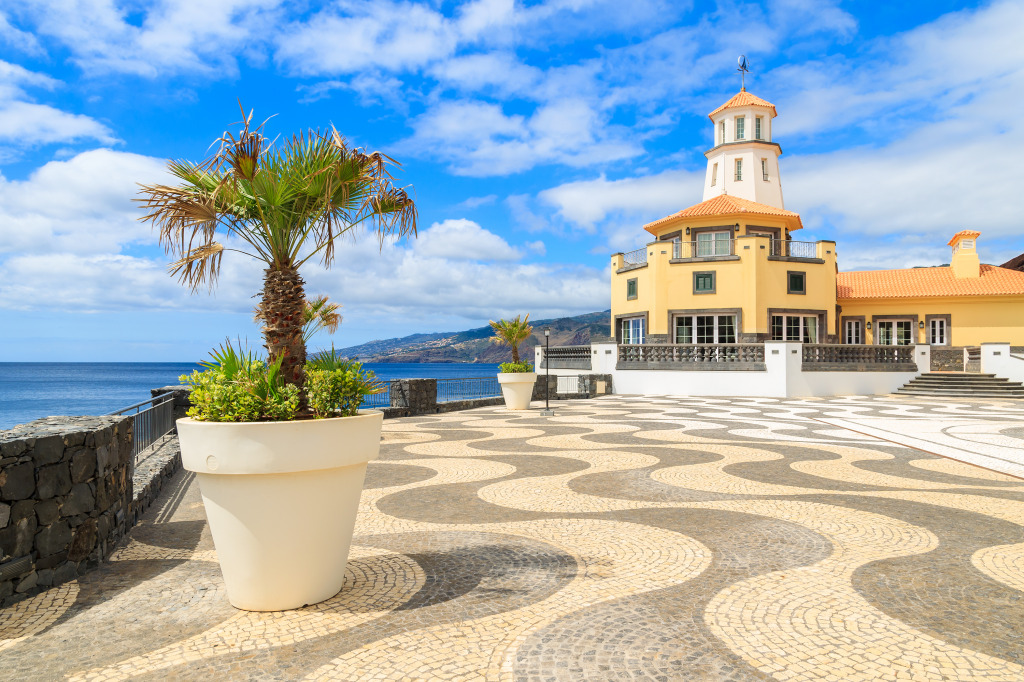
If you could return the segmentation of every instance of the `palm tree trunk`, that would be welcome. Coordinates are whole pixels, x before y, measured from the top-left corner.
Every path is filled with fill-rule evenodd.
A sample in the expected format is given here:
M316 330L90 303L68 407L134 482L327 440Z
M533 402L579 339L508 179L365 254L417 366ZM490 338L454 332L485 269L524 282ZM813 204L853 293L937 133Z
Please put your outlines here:
M297 385L300 390L300 409L304 411L306 404L304 392L306 351L302 335L305 303L304 282L295 267L278 270L269 268L264 271L264 287L260 307L264 324L262 329L270 360L282 357L281 375L285 382Z

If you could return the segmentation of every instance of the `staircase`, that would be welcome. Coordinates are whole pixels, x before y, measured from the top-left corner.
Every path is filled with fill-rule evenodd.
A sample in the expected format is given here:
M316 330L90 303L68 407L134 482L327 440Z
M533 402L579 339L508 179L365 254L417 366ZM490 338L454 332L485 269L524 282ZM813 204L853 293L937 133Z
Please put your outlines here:
M897 395L906 395L959 398L1009 398L1024 399L1024 385L1020 382L1011 382L1004 378L999 378L992 374L966 373L940 373L930 372L918 376L896 391Z

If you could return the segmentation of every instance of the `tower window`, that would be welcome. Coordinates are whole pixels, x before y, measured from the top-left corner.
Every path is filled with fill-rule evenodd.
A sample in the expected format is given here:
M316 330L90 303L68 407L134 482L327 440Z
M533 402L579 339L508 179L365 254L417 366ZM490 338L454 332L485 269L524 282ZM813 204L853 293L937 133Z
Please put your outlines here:
M742 159L735 159L735 181L742 181Z
M627 280L627 300L634 300L638 298L638 280L635 278Z
M723 120L719 122L719 144L725 144L725 121Z
M767 163L767 159L763 158L761 160L761 168L764 182L769 180L769 175Z
M762 122L763 118L759 116L755 118L755 139L759 140L763 139L762 134Z
M735 118L736 132L736 139L739 140L745 139L745 118L741 116Z
M714 163L712 169L711 180L710 185L715 186L717 182L717 173L718 163Z

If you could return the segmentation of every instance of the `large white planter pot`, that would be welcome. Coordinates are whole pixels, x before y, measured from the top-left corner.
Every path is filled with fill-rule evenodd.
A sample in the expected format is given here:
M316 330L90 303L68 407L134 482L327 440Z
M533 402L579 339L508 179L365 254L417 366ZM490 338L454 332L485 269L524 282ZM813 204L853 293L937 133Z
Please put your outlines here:
M528 410L536 381L537 373L531 372L529 373L498 373L497 377L500 385L507 409L514 410Z
M367 463L378 457L383 412L366 412L354 417L284 422L219 423L180 419L177 424L184 468L196 473L230 603L238 608L255 611L273 611L297 608L329 599L341 590Z

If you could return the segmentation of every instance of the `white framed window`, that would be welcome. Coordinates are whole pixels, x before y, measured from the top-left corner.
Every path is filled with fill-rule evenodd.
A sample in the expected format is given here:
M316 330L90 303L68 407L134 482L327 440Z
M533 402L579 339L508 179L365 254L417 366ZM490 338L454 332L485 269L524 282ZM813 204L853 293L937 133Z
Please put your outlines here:
M645 343L645 318L640 317L621 319L622 343L630 345Z
M844 343L849 344L863 344L864 340L862 322L859 320L846 320L844 324Z
M735 159L735 170L734 177L735 181L742 181L742 159L737 158L739 159Z
M875 342L878 345L913 345L913 320L880 320L876 323Z
M773 341L790 341L808 343L818 343L818 316L782 315L771 315L771 336Z
M706 231L697 234L696 245L696 252L697 257L704 257L732 255L732 235L731 231Z
M769 175L767 163L767 159L762 157L761 162L761 169L764 182L769 180Z
M726 140L725 139L725 120L719 121L719 144L724 144Z
M948 338L947 321L943 318L932 318L928 324L929 344L943 346L949 343Z
M741 140L745 139L745 117L741 116L735 118L736 134L736 139Z
M759 140L763 140L762 133L762 125L763 117L759 116L755 118L755 139Z
M710 185L715 186L717 182L717 174L718 164L714 162L712 169L711 180Z
M736 343L737 326L735 315L689 315L675 317L675 344L689 344Z

